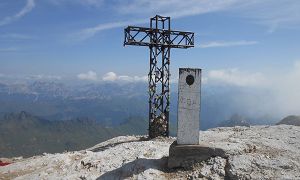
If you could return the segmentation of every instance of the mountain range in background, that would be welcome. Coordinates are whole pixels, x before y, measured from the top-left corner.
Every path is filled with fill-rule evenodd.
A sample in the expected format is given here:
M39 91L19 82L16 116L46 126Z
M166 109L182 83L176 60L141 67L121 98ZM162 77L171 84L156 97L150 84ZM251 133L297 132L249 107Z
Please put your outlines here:
M4 114L5 113L26 111L27 112L48 120L70 120L76 118L90 118L108 126L113 125L117 125L123 122L128 118L132 116L144 116L147 114L146 91L146 85L144 88L144 84L126 85L122 85L111 83L98 85L94 84L89 84L80 86L72 85L69 86L62 83L50 82L39 82L19 84L0 84L0 102L1 104L0 113Z
M145 118L137 117L133 117L128 119L119 125L114 127L107 127L97 121L86 118L84 119L77 119L62 121L51 121L37 117L23 111L19 113L12 113L4 115L0 122L0 157L5 157L24 156L26 157L41 154L45 152L52 153L77 150L88 147L116 136L132 134L147 134L147 122Z
M222 127L226 127L241 126L245 126L249 127L250 125L250 123L242 116L238 114L234 114L229 120L226 120L222 122L217 126Z
M131 82L125 83L107 82L82 84L76 83L70 84L60 81L30 81L19 83L0 83L0 114L25 111L45 119L51 120L68 120L78 118L87 118L98 121L107 126L112 126L117 125L125 121L128 117L135 116L148 117L148 100L147 83L143 82ZM262 109L257 110L260 105L264 108L264 104L272 100L268 92L259 91L255 91L249 88L213 86L206 85L202 87L201 110L201 129L203 130L218 126L222 121L230 119L235 114L242 116L252 124L274 124L285 115L281 115ZM170 121L176 124L177 120L177 83L171 84L171 92Z
M110 138L121 135L132 134L146 134L148 123L148 101L147 86L146 82L124 83L109 82L103 83L76 84L69 84L64 82L44 81L30 81L32 82L4 83L0 83L0 157L25 156L30 156L46 152L50 153L82 149ZM266 100L259 99L257 103L263 103L268 100L268 93L264 92L255 92L250 89L213 86L203 86L202 91L200 126L202 130L220 126L244 126L268 124L275 124L282 118L274 113L271 115L263 111L256 111L253 105L245 102L252 102L257 105L256 97L266 96ZM171 84L170 133L172 136L176 135L177 109L177 84Z

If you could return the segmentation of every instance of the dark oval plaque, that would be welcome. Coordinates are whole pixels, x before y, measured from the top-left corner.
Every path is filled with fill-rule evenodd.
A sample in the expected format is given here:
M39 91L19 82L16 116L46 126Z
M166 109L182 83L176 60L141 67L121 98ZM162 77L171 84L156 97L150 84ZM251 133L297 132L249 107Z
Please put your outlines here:
M188 85L192 85L194 82L194 76L190 75L189 74L186 78L186 82Z

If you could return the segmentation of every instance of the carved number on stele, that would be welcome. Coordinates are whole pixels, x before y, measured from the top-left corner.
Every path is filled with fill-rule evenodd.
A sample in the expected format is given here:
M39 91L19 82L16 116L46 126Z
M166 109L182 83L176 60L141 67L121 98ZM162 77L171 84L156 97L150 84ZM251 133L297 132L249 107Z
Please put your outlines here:
M194 105L196 104L195 100L192 100L188 98L180 97L179 101L181 102L179 103L186 104L189 106Z

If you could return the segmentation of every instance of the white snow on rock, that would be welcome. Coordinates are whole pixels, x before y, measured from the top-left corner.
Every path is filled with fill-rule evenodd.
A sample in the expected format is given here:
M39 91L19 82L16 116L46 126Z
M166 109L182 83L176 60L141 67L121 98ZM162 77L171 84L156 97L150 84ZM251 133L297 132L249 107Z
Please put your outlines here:
M191 178L198 179L223 179L227 178L234 179L300 179L300 127L285 125L280 125L276 126L261 126L217 128L204 131L200 131L200 141L224 149L226 153L226 157L212 157L206 161L196 164L192 167L187 169L181 169L167 170L167 159L170 145L176 138L160 138L149 140L142 136L122 136L111 139L86 150L53 154L46 154L25 159L21 159L7 166L0 167L0 179L187 179Z

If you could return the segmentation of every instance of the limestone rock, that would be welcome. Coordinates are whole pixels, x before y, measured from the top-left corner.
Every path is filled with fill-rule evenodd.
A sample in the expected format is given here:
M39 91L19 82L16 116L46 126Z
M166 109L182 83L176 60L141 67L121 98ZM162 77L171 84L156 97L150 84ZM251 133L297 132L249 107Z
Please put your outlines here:
M169 153L169 147L175 140L175 138L158 138L150 140L142 136L121 136L104 142L86 150L53 154L46 154L24 159L20 159L9 165L0 168L0 179L98 179L207 179L295 179L300 179L300 126L279 125L277 126L264 126L236 127L216 128L200 132L200 141L213 147L219 148L224 150L225 156L212 156L206 160L185 168L171 170L167 168L167 160Z

